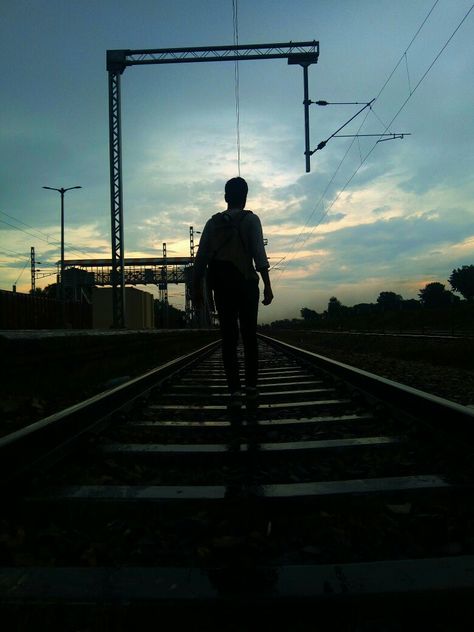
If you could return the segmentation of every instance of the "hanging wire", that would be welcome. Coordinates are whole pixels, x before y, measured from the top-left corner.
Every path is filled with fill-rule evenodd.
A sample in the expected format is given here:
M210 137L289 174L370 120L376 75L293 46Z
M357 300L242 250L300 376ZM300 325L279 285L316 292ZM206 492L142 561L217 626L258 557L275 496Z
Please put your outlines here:
M332 176L321 195L319 199L300 233L296 238L287 254L287 259L284 265L287 268L296 255L296 249L298 246L302 249L308 238L308 234L305 230L313 216L316 212L319 206L323 204L326 194L330 188L353 146L356 140L355 136L348 146L345 153L341 159ZM323 210L321 215L314 226L318 227L328 212ZM362 128L371 110L368 110L365 115L363 120L358 129L358 133ZM280 274L276 281L278 284L285 269L281 269ZM303 242L298 243L303 235Z
M22 275L26 268L26 267L29 263L28 259L14 284L16 286L18 283Z
M385 129L387 127L385 122L381 119L375 111L375 110L372 106L371 111L372 113L378 120L382 125Z
M397 112L385 128L384 132L386 132L404 108L412 96L428 74L434 65L470 14L474 7L474 3L467 12L433 60L412 91L402 104ZM299 246L303 247L306 242L311 236L350 184L360 169L372 153L377 145L378 140L364 157L359 165L340 190L337 195L321 214L318 220L309 232L306 232L304 240ZM346 158L356 138L354 138L336 169L331 179L306 222L304 227L298 236L287 254L292 256L287 259L285 268L280 273L275 285L281 280L281 276L285 272L295 255L296 248L301 237L311 218L324 198L325 194L334 180L339 170ZM375 100L377 100L387 85L409 49L415 40L436 6L440 0L436 0L431 9L413 37L409 45L400 58L380 90ZM360 126L358 132L362 128L370 111L374 113L372 106Z
M407 47L397 63L383 85L376 97L378 99L390 81L392 77L396 71L398 67L406 55L406 54L418 36L418 35L429 18L439 1L440 0L436 0L422 23L418 29Z
M456 28L452 33L426 70L410 94L402 104L387 126L384 132L390 127L399 115L417 89L426 77L434 65L446 48L474 8L474 3L464 16ZM331 202L321 218L319 223L320 223L347 188L362 166L373 152L379 141L377 141L364 157L362 162L346 182L339 192L335 199ZM317 223L312 229L307 236L307 239L312 235L319 224Z
M50 237L50 235L24 222L5 212L0 210L1 214L6 216L23 225L33 230L38 234L34 234L18 226L16 226L4 220L0 219L0 222L7 225L16 230L20 231L44 242L51 245L60 246L60 242ZM69 251L79 254L89 256L90 253L86 253L85 251L81 251L75 248L68 242L63 242ZM43 237L39 236L42 235Z
M22 260L25 255L25 253L20 253L16 251L14 251L4 246L1 246L1 254L3 254L10 257L14 255L21 258Z
M241 173L240 167L241 161L240 134L240 89L239 66L239 60L234 60L234 80L235 102L236 124L237 161L238 163L238 174L240 177ZM232 0L233 16L233 42L235 46L239 45L238 7L238 0Z
M409 69L407 56L406 51L404 55L405 59L405 62L407 75L408 85L410 96L412 93L410 78Z

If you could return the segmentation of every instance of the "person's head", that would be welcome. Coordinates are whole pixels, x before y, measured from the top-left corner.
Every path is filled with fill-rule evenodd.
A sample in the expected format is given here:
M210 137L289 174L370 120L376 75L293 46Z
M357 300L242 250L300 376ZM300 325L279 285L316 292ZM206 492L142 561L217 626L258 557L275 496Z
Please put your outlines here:
M230 207L241 208L245 207L248 191L248 186L245 180L240 177L235 177L226 182L225 189L225 200Z

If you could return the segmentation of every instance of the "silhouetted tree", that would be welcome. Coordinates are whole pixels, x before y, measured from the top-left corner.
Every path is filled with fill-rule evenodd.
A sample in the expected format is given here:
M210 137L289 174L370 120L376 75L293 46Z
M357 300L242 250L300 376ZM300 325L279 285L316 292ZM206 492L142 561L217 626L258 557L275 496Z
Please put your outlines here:
M458 268L453 270L448 280L453 290L458 292L466 299L471 302L474 298L474 265L463 265L462 268Z
M52 299L54 299L58 298L59 294L59 287L57 283L53 283L48 285L43 288L42 295Z
M400 308L403 300L402 296L391 291L384 291L379 294L377 299L377 303L381 309L389 311L401 309Z
M300 310L301 317L306 321L316 321L320 319L320 315L314 310L305 307Z
M284 319L271 322L271 327L278 329L294 329L300 327L302 322L301 320L293 318L294 319Z
M329 300L327 310L328 317L331 318L340 316L342 311L342 307L343 307L340 301L335 297L331 297Z
M402 301L402 309L405 311L411 311L416 310L420 308L420 302L415 299L408 299Z
M420 301L424 307L431 308L446 307L455 302L459 302L460 299L451 292L445 289L445 285L438 282L433 282L426 285L425 288L421 289L419 293Z
M370 303L361 303L354 305L351 309L351 311L354 315L359 316L365 316L369 315L373 313L375 308L374 304Z

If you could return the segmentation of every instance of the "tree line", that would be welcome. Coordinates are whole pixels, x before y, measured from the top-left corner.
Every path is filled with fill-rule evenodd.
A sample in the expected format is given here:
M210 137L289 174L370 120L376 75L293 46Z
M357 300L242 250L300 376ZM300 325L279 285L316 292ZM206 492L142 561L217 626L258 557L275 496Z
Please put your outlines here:
M326 310L321 313L307 307L300 308L301 319L288 319L272 322L271 327L279 328L308 327L324 327L335 328L348 327L373 329L382 328L405 329L430 327L472 329L473 325L474 299L474 265L466 265L453 270L448 280L451 291L441 282L430 282L418 292L418 299L405 299L398 293L391 291L381 291L375 303L360 303L350 307L342 304L335 296L330 297ZM463 296L463 301L454 291Z

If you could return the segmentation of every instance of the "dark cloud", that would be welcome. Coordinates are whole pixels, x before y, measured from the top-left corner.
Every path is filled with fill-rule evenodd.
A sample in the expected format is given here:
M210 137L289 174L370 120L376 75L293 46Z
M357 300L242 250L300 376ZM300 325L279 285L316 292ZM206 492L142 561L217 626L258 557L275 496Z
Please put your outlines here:
M443 217L437 218L428 214L415 217L395 218L338 230L325 235L320 245L329 254L313 258L321 265L316 273L311 274L311 278L319 285L359 283L368 278L378 277L385 278L391 276L399 280L400 275L414 278L418 275L423 276L427 271L427 263L431 274L439 274L443 278L451 271L451 266L466 263L462 255L440 256L433 246L447 246L459 243L466 237L465 226L461 223L454 223ZM307 259L295 258L290 266L308 265Z

